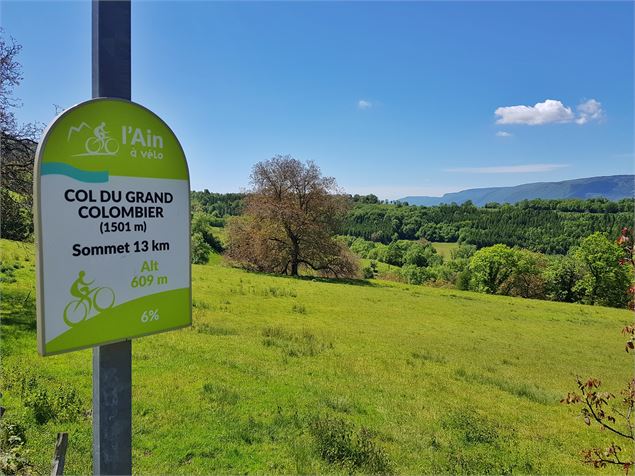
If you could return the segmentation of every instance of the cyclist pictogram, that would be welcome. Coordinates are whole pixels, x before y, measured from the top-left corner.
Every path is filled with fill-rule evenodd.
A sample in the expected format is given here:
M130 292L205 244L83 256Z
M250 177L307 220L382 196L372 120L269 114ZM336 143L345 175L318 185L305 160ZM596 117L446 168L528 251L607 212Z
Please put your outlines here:
M84 281L85 271L82 270L71 286L70 290L70 294L77 298L69 302L64 309L63 318L67 325L71 327L85 320L90 314L93 309L99 312L109 309L114 305L115 299L114 291L110 288L106 287L89 287L94 281Z
M97 127L93 129L93 135L87 138L84 143L85 152L74 155L77 156L98 156L102 155L107 156L113 156L119 151L119 144L114 138L110 137L110 134L106 128L105 122L101 122ZM90 126L84 122L79 127L73 127L69 130L68 139L69 141L74 132L76 133L80 131L84 128L90 128Z

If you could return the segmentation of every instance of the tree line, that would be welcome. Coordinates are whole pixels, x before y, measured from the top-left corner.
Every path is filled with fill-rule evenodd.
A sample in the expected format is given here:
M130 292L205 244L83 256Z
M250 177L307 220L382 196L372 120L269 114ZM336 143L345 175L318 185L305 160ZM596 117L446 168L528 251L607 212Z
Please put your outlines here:
M362 258L370 260L370 265L362 269L365 278L380 277L402 281L412 284L432 284L438 286L453 286L459 289L486 293L565 302L603 305L613 307L631 307L633 294L632 283L632 232L625 227L617 240L611 239L604 233L596 232L582 239L564 255L548 255L521 248L498 244L477 249L474 245L462 244L452 251L449 259L444 259L437 254L432 244L426 240L411 241L399 240L384 244L365 240L359 237L348 236L344 238L352 251ZM380 272L377 263L385 263L398 268Z
M454 203L431 206L411 206L400 202L382 203L374 194L366 195L344 195L351 205L337 233L363 238L370 241L387 244L396 240L417 240L422 238L434 242L455 242L474 245L478 248L500 244L520 247L547 254L565 254L583 238L599 231L617 237L622 227L631 226L635 200L630 198L614 202L604 198L580 199L542 199L526 200L513 204L489 203L482 207L476 207L469 201L459 205ZM221 226L227 217L241 215L246 194L219 194L207 191L191 193L193 208L211 214L215 221L215 226Z
M342 234L354 236L386 244L396 240L411 240L424 239L437 242L456 242L474 245L478 248L500 244L505 244L512 247L516 246L547 254L565 254L583 238L599 231L618 236L622 228L631 225L635 201L629 198L614 202L600 197L586 200L525 200L515 204L502 204L490 203L483 207L476 207L469 201L460 205L453 203L428 207L403 204L385 204L356 202L343 225Z

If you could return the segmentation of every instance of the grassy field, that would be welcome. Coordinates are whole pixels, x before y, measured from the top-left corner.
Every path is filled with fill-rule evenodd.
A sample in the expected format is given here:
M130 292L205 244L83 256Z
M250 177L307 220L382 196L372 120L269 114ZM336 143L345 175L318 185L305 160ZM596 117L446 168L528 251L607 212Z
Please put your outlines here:
M224 227L210 227L214 236L219 239L223 246L227 246L228 239L227 238L227 229Z
M445 259L450 259L452 250L458 248L458 243L450 243L436 242L432 242L433 247L436 249L437 253Z
M393 472L403 474L440 473L518 473L577 474L597 471L580 464L580 449L607 443L609 436L583 424L575 409L558 403L565 393L575 388L575 375L600 376L608 387L618 391L630 375L633 362L625 352L621 328L631 320L630 312L605 308L543 302L370 280L347 283L265 276L224 267L217 256L209 266L193 266L193 327L136 340L133 345L133 467L135 474L304 473ZM48 472L57 431L69 431L67 474L88 474L91 470L91 350L44 358L37 356L34 311L34 261L31 246L2 240L2 405L7 408L5 419L24 426L29 454L37 474Z

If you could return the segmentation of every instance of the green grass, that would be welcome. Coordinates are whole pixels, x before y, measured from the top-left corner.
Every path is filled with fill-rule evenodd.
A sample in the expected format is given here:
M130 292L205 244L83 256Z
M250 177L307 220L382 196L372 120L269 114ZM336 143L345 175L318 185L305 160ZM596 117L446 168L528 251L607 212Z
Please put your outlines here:
M393 280L397 279L393 279L399 276L401 269L401 267L382 262L380 261L361 258L360 261L361 266L365 267L370 266L371 262L375 261L378 276L375 277L379 278L385 278Z
M452 250L458 248L458 243L450 243L436 242L432 242L433 247L436 249L437 253L445 259L451 258L451 254Z
M227 233L227 229L224 227L210 227L214 236L220 240L221 244L225 247L227 246L228 242Z
M579 462L582 448L607 444L610 436L585 426L574 409L558 403L565 393L575 389L575 374L601 377L608 389L619 390L630 375L633 362L625 351L620 329L633 318L628 311L518 299L380 281L339 283L318 279L297 279L267 276L214 265L193 267L193 327L133 341L133 469L136 474L282 473L510 473L575 474L595 472ZM48 472L57 431L69 431L67 474L88 474L91 470L91 350L43 358L36 354L33 259L31 246L2 240L2 265L20 263L13 273L14 282L2 282L2 405L8 408L5 418L26 426L27 447L37 474Z

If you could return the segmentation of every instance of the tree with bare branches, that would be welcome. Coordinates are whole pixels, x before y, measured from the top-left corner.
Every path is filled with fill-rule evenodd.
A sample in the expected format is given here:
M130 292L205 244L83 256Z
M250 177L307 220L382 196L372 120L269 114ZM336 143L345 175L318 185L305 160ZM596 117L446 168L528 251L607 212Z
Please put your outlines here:
M277 156L269 160L257 163L253 168L250 180L251 188L245 200L244 215L233 220L229 225L229 258L246 267L254 270L298 276L302 269L312 270L324 276L352 277L358 274L358 264L350 251L334 238L349 207L348 199L338 188L334 178L322 176L319 167L312 162L303 163L289 156Z
M41 126L32 123L19 124L15 115L15 109L20 107L21 103L14 95L14 90L22 80L21 66L17 58L22 47L12 38L7 36L4 30L0 28L0 142L1 174L2 232L2 237L20 240L28 238L32 232L31 208L32 204L32 178L35 150L37 145L36 140L41 131Z

